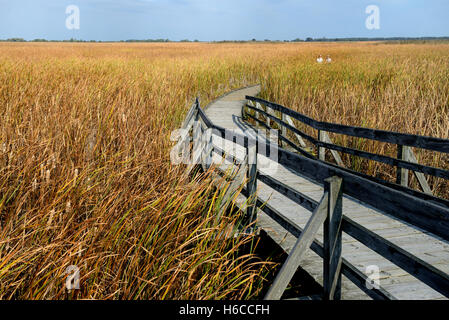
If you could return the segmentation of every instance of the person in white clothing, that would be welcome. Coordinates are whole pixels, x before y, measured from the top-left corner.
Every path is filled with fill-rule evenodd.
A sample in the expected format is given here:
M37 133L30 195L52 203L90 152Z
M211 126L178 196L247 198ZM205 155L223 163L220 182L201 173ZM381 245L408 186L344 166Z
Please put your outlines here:
M323 60L322 55L319 55L318 59L317 57L317 62L319 63L323 63Z

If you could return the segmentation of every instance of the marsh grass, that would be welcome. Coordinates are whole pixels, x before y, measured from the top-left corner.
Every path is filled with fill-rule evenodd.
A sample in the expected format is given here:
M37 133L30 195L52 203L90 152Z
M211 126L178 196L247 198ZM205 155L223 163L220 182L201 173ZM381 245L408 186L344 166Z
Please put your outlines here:
M185 177L183 168L170 165L171 131L177 129L196 95L203 105L229 90L255 83L262 83L262 96L321 120L447 138L449 134L448 44L431 45L325 44L80 44L1 43L0 48L0 214L0 299L248 299L259 295L268 266L257 259L250 250L243 255L240 249L255 239L247 238L230 238L218 241L216 235L226 233L230 226L238 222L238 211L219 220L213 219L221 206L224 189L213 189L208 176ZM356 146L368 151L392 155L397 151L393 147L334 135L334 142L344 145ZM388 167L344 158L346 163L374 175L391 178L395 175ZM65 290L66 267L76 264L81 274L81 290L69 293ZM424 152L416 154L422 163L448 168L448 156ZM318 53L332 55L334 64L319 66L313 63ZM438 195L447 195L447 183L430 180Z

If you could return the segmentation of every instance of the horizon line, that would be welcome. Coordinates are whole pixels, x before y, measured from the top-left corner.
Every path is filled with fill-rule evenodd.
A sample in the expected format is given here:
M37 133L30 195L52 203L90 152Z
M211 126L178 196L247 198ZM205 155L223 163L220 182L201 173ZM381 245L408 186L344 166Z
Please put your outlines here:
M410 40L449 40L449 35L447 36L432 36L410 37L395 36L393 37L345 37L329 38L325 37L317 38L307 37L304 39L300 38L280 40L281 39L258 39L236 40L238 39L230 40L200 40L196 39L192 40L188 39L176 40L171 40L167 38L130 39L122 40L101 40L91 39L89 40L72 38L68 39L48 39L44 38L26 39L19 37L13 37L5 39L0 39L0 42L99 42L110 43L133 42L199 42L203 43L226 42L327 42L350 41L367 41Z

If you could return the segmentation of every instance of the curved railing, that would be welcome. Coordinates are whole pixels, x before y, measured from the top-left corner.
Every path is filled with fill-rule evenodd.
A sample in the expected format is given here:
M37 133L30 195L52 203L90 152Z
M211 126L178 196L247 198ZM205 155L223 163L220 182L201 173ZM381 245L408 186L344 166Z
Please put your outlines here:
M344 166L340 156L339 152L383 163L397 168L397 176L396 183L408 188L408 169L413 171L424 193L433 195L424 174L449 180L449 171L444 169L419 164L411 148L414 147L444 153L449 153L449 140L445 139L400 133L388 131L351 126L318 121L281 105L255 97L246 96L246 99L252 104L248 104L244 107L255 112L254 116L245 111L245 115L268 129L272 128L271 123L277 123L281 129L280 140L310 158L317 158L310 154L306 154L301 147L305 147L304 139L312 143L318 150L318 159L324 161L326 149L330 149L337 165ZM396 144L398 151L398 157L394 158L334 144L329 137L327 132L335 133L360 138L364 138L381 142ZM294 119L318 131L318 138L313 137L298 129L290 119ZM300 146L287 138L287 130L292 132L299 142Z
M260 144L252 138L234 132L230 135L225 128L216 125L206 116L197 98L181 127L184 130L177 145L190 148L193 139L193 158L187 170L190 171L195 164L204 165L214 152L220 154L224 151L213 145L211 135L215 135L246 148L246 156L243 163L230 154L226 156L245 169L247 177L243 193L248 199L246 215L249 224L255 221L256 207L265 213L286 230L300 239L300 244L293 249L295 259L288 260L268 294L267 298L281 298L286 279L296 270L295 260L309 247L323 259L325 274L324 280L325 298L331 299L340 297L339 279L344 275L372 298L377 299L394 299L383 287L367 289L366 284L369 278L341 256L341 232L344 232L417 278L445 296L449 298L449 275L443 272L391 242L350 219L341 212L341 201L343 193L382 212L449 241L449 206L447 201L423 193L415 194L409 189L402 186L380 183L344 168L316 159L287 138L284 131L280 138L301 150L302 155L288 151L265 140ZM289 116L322 131L336 132L380 141L396 143L402 146L413 146L448 153L448 140L423 137L355 127L336 125L316 121L289 109L255 97L247 97L248 101L262 103L271 108L282 113L280 118L256 106L247 105L242 108L254 110L298 135L311 141L318 147L341 151L356 152L347 148L337 149L336 145L308 136L294 127L284 116ZM267 155L273 151L278 153L279 164L324 186L325 191L322 200L318 202L257 169L257 154ZM274 208L257 197L257 181L262 182L313 213L312 218L303 230L287 219ZM434 171L430 167L422 166L409 161L389 158L388 162L402 169L409 169L427 173L434 173L443 178L447 177L447 170ZM317 226L326 218L327 227L323 244L314 238ZM246 115L269 128L269 124L243 111ZM210 137L203 139L207 130L211 133ZM369 155L370 159L377 160L374 156ZM330 246L339 250L329 250ZM335 265L341 264L341 268Z

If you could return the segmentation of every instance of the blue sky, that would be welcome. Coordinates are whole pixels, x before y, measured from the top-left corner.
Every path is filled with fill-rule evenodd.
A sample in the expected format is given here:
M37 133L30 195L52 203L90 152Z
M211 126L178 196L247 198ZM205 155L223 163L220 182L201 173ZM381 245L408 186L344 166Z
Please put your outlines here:
M403 36L411 37L432 36L449 36L449 0L257 0L12 0L0 0L0 39L19 37L27 39L43 38L59 40L74 38L78 39L111 41L131 39L168 38L172 40L197 39L202 41L221 40L276 39L281 40L311 37L380 37ZM377 5L380 10L380 30L369 30L364 26L368 15L364 11L368 5ZM80 10L80 30L68 30L65 23L67 16L65 12L68 5L77 5Z

